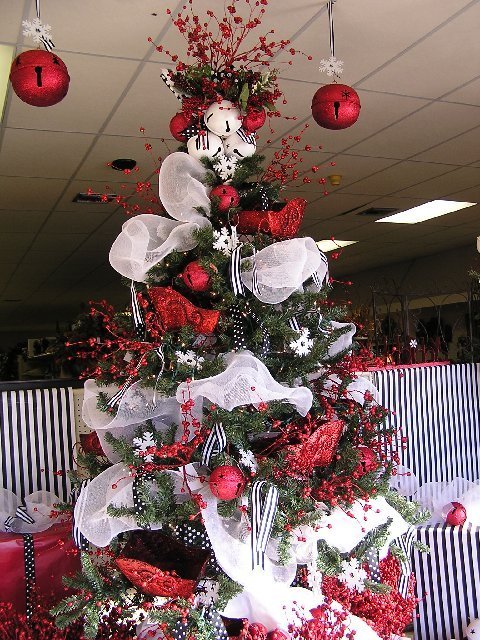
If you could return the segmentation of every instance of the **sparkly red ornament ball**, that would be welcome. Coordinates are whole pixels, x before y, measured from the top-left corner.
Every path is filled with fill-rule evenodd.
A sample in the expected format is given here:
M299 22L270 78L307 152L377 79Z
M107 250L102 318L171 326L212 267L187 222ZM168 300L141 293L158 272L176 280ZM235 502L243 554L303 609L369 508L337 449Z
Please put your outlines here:
M247 131L247 133L252 133L256 131L261 128L264 124L266 120L266 114L264 108L251 107L247 107L247 111L245 115L242 120L242 125L243 129Z
M359 446L357 451L359 458L359 463L357 467L356 471L365 474L374 471L378 468L379 462L377 456L373 450L363 445Z
M452 508L448 512L445 519L446 523L452 526L463 525L467 519L467 515L465 507L461 503L457 502L451 502Z
M209 290L211 281L209 274L205 270L199 263L198 261L191 261L185 268L182 274L182 279L187 287L196 292L204 292Z
M211 474L209 480L209 486L211 491L214 495L222 500L231 500L239 497L242 493L246 484L246 480L241 470L237 467L229 465L223 465L214 469Z
M347 85L333 83L319 88L314 95L312 102L312 114L315 121L321 126L325 128L334 130L347 128L353 125L357 120L359 116L361 106L359 97L355 90Z
M238 191L233 187L229 185L224 184L216 186L212 189L210 193L210 197L215 197L219 199L218 208L220 212L226 212L232 207L237 207L240 201L240 197Z
M16 57L12 64L10 74L10 81L15 92L20 99L30 105L41 107L47 107L58 103L64 98L68 91L70 79L66 65L56 54L43 50L30 50L22 53Z
M178 112L178 113L174 115L170 122L170 131L173 137L177 140L181 142L186 142L188 138L187 134L183 132L188 126L192 124L193 120L189 118L182 112Z

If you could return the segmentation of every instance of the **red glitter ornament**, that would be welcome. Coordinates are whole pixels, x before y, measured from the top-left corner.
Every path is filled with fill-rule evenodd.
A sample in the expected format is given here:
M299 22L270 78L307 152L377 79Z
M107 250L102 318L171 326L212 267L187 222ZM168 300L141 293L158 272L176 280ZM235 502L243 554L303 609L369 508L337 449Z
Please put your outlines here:
M256 131L261 128L264 124L266 119L266 113L264 109L260 107L254 107L248 106L246 114L242 120L242 125L243 129L247 131L247 133L252 133Z
M149 289L149 295L153 305L160 318L160 323L164 331L177 330L187 325L192 326L195 332L205 334L212 334L216 327L220 316L220 311L208 310L197 307L186 298L176 291L169 287L153 287Z
M213 187L210 193L210 197L214 197L218 198L218 208L220 212L227 212L230 208L239 206L240 198L238 191L233 187L229 185L224 184Z
M302 222L307 201L300 198L295 198L288 202L281 211L243 211L238 214L238 221L237 232L246 234L264 233L276 238L289 238L295 236Z
M359 458L359 463L355 471L359 474L364 475L370 472L377 470L379 463L377 456L373 450L363 445L360 445L357 450Z
M16 57L12 64L10 74L10 81L15 92L20 99L30 105L41 107L47 107L58 103L65 97L68 91L70 79L66 65L56 54L43 50L30 50L22 53Z
M199 292L206 292L210 287L211 280L209 275L199 263L198 261L191 261L185 268L181 276L186 286L190 288L192 291Z
M185 128L193 123L193 120L182 112L177 112L172 118L169 125L170 131L173 137L177 140L181 142L187 142L188 136L184 132Z
M457 526L462 525L466 522L467 516L466 509L461 503L457 502L451 502L452 507L446 515L445 519L446 523L452 526Z
M97 432L93 431L89 433L80 434L80 440L82 448L85 453L89 453L93 454L97 456L103 456L105 455L100 443Z
M288 445L285 449L286 453L285 462L289 473L307 475L312 475L314 467L324 467L329 465L332 461L344 429L344 421L338 420L322 424L316 428L306 441L296 445Z
M130 540L124 548L121 555L115 559L115 563L125 577L144 593L149 595L171 597L182 597L187 598L192 594L197 582L203 574L210 555L210 551L192 547L187 547L180 542L157 531L137 531L131 535Z
M334 130L347 128L353 125L358 119L361 107L359 97L355 90L347 85L333 83L319 88L314 95L312 102L312 114L315 121L321 126L325 128Z
M289 640L289 636L288 636L282 631L278 629L275 629L267 634L267 640Z
M229 465L223 465L214 469L210 475L209 482L210 490L214 495L222 500L231 500L239 497L242 493L246 484L246 480L241 470L237 467Z

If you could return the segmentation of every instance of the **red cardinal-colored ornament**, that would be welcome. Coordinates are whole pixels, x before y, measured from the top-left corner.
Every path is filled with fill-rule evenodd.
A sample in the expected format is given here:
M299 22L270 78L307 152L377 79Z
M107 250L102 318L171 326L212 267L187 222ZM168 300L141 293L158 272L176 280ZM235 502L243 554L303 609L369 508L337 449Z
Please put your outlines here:
M214 469L211 474L209 480L209 486L211 491L214 495L222 500L231 500L237 498L242 494L246 484L246 480L241 470L237 467L229 465L223 465Z
M220 315L219 311L208 310L197 307L186 298L176 291L169 287L153 287L149 289L149 295L155 309L159 316L160 323L164 331L169 331L179 329L187 325L192 327L196 333L208 334L213 333L217 325Z
M361 106L359 97L355 90L347 85L333 83L319 88L314 95L312 102L312 114L315 121L321 126L325 128L334 130L347 128L353 125L357 120L359 116Z
M187 127L193 123L193 120L185 115L183 112L179 112L173 116L170 122L169 128L172 135L175 139L181 142L186 142L188 138L187 134L183 132Z
M138 531L132 534L129 541L122 551L122 555L115 559L115 563L125 577L144 593L152 596L179 597L188 598L193 592L198 581L203 574L210 555L210 551L194 547L187 547L182 543L167 536L158 531Z
M288 473L306 475L311 475L315 467L324 467L329 465L332 461L338 446L339 441L343 433L344 427L344 422L340 420L320 424L305 441L299 444L286 446L285 449L286 454L285 461Z
M220 212L227 212L230 208L239 206L240 198L238 191L233 187L229 185L219 185L214 187L213 187L210 193L210 197L214 197L218 198L218 208Z
M209 290L211 282L211 278L204 268L200 265L198 261L191 261L185 268L181 276L186 286L193 291L198 292L204 292Z
M84 452L93 454L97 456L103 456L105 455L100 443L97 432L93 431L89 433L80 434L80 440L81 446Z
M355 471L359 474L364 475L370 472L377 470L379 466L379 462L377 456L373 450L363 445L359 446L357 451L359 459L359 463Z
M252 133L256 131L261 128L264 124L266 120L266 114L264 109L259 107L254 107L248 106L246 114L242 120L242 126L244 130L248 133Z
M44 107L55 105L65 97L68 91L70 79L66 65L56 54L43 50L28 50L18 55L13 62L10 71L10 81L15 92L21 100L33 106Z
M242 211L238 214L238 219L237 232L245 234L264 233L276 238L290 238L296 235L303 219L307 201L298 197L290 201L279 211L258 211L254 210Z
M466 509L461 503L457 502L451 502L451 508L446 515L445 520L448 525L455 526L462 525L466 522L467 516Z

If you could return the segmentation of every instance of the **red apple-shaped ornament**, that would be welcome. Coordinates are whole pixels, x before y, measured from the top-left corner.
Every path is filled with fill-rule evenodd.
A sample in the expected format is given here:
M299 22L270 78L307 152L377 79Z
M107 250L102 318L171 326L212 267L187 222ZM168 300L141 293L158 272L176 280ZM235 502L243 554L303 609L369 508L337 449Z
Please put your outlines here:
M219 185L213 188L210 193L210 197L215 197L219 199L218 204L218 208L220 212L227 212L230 208L239 206L240 198L238 191L230 185L223 184L225 185Z
M212 493L221 500L231 500L237 498L242 494L246 484L246 480L241 470L237 467L229 465L223 465L214 469L211 474L209 480L209 486Z
M347 85L333 83L319 88L314 95L312 102L312 114L315 121L321 126L325 128L334 130L347 128L353 125L358 119L361 107L359 97L355 90Z
M170 122L170 131L173 137L177 140L181 142L186 142L188 138L187 134L184 132L187 127L192 124L193 120L189 118L182 112L178 112L178 113L174 115Z
M444 514L446 510L445 520L448 525L455 526L462 525L466 522L467 516L466 509L461 503L457 502L452 502L444 508Z
M193 291L198 292L204 292L209 289L211 280L209 275L204 268L200 265L198 261L191 261L185 268L181 276L186 286Z
M70 79L66 65L56 54L45 50L28 50L18 55L13 62L10 71L10 81L15 92L20 99L30 105L41 107L47 107L58 103L64 98L68 91Z
M252 133L256 131L261 128L264 124L266 119L266 114L264 109L260 107L247 107L247 111L245 115L242 120L242 126L248 133Z

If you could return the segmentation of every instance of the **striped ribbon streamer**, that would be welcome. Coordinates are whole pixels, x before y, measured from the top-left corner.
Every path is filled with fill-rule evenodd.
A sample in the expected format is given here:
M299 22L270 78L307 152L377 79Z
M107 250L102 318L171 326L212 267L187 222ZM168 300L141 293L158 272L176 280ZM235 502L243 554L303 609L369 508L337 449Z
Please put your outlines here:
M28 524L34 524L35 520L28 513L25 504L23 504L18 506L15 513L15 517L18 518L24 522Z
M118 391L111 397L107 403L107 408L114 409L118 407L121 401L125 394L132 385L137 377L136 374L139 370L143 363L145 359L147 354L143 354L139 362L135 368L135 373L131 374L125 381ZM162 356L163 358L163 351Z
M412 571L411 563L411 559L413 544L416 538L416 531L415 527L410 527L406 533L393 541L393 544L399 547L403 553L404 557L401 562L401 575L399 581L398 590L402 597L406 598L408 594L408 588L410 575Z
M6 532L7 532L11 531L11 527L13 523L15 520L15 516L11 515L10 515L5 519L4 524L4 528Z
M250 134L246 132L243 128L241 128L236 131L237 135L241 138L241 140L249 144L256 144L256 139L255 134Z
M335 51L334 32L333 11L333 7L335 0L329 0L327 7L328 9L329 27L330 43L330 47L331 57L335 57Z
M222 423L215 423L213 428L204 443L202 454L202 464L208 466L210 463L212 456L221 453L226 446L227 440L225 432Z
M251 536L252 570L259 566L264 567L264 557L266 548L273 525L277 509L278 499L279 495L278 490L275 486L265 481L257 481L252 484L250 499L252 510Z
M26 616L28 620L32 615L34 607L35 567L34 546L34 538L32 534L23 534L24 561L25 575L25 586L26 608Z
M323 278L321 280L317 270L312 275L312 279L318 290L321 290L325 283L328 282L329 276L328 264L328 260L324 253L320 251L320 257L322 262L326 268L326 272Z
M81 533L77 525L74 516L72 522L72 536L74 543L79 550L83 551L87 551L89 547L89 542L85 536ZM87 478L82 480L80 484L76 487L72 489L70 496L70 500L73 507L74 507L83 489L91 482L91 478Z
M230 263L230 279L231 285L233 292L236 296L245 296L245 290L244 285L241 278L241 251L243 245L238 245L232 252Z
M134 281L132 279L131 284L131 300L132 314L134 329L136 335L138 339L143 340L145 336L146 326L142 310L140 306Z
M288 320L288 323L292 330L296 331L300 333L301 331L301 329L297 319L296 316L294 316Z
M40 39L41 40L43 44L45 49L50 52L52 51L55 45L49 37L41 36ZM36 12L38 20L40 20L40 0L36 0Z

